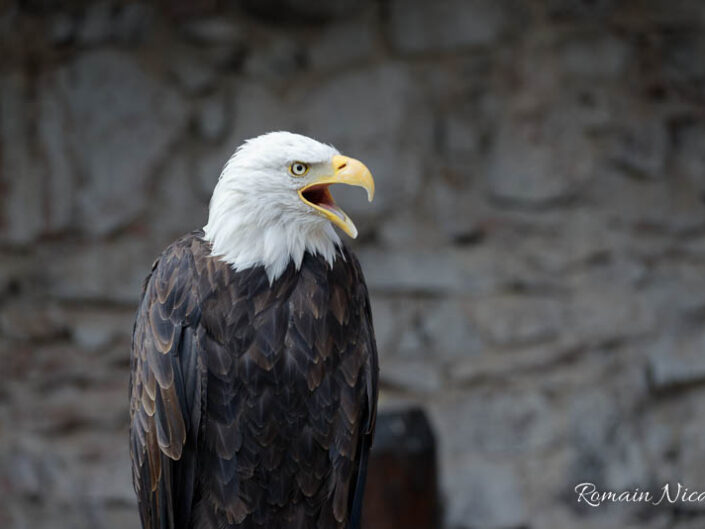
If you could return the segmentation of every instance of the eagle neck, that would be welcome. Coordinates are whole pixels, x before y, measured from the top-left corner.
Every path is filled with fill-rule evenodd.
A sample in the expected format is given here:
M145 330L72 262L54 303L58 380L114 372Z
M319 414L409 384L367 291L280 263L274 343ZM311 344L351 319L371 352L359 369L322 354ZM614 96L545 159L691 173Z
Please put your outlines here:
M270 219L266 224L238 222L238 215L225 215L219 218L209 218L209 222L204 228L204 238L211 244L212 255L217 256L230 265L236 272L258 266L264 266L270 284L280 277L292 261L297 271L301 268L305 253L321 256L331 267L340 254L342 243L334 228L328 221L306 222L287 223L280 219Z

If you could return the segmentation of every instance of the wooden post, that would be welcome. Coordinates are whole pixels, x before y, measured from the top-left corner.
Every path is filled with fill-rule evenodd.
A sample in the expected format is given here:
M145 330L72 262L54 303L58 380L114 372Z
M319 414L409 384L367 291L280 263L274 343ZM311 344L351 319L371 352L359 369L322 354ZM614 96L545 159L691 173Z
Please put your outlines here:
M438 529L440 513L437 488L437 474L435 440L425 413L419 408L380 412L378 416L375 438L371 452L363 509L363 529Z

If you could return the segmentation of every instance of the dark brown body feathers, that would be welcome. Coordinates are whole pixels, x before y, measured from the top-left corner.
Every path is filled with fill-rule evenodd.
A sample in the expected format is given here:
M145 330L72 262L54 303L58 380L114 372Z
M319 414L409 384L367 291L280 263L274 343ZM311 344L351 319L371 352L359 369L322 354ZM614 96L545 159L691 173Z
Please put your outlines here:
M133 335L130 404L131 423L130 438L134 480L143 527L152 529L221 528L358 528L367 456L375 422L377 383L377 358L367 292L357 259L344 247L331 268L321 257L306 254L299 271L291 264L271 286L262 266L238 272L211 254L199 231L175 241L156 261L144 287Z

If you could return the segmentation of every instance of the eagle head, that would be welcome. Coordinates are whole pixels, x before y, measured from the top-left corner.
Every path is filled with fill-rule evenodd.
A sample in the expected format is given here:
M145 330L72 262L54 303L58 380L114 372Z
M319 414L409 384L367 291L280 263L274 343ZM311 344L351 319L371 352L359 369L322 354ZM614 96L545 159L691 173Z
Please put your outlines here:
M330 185L339 183L365 188L370 202L374 195L374 181L368 168L358 160L342 155L333 147L304 136L287 132L271 132L246 141L235 152L225 165L212 195L208 222L204 229L206 239L210 241L214 255L218 255L238 270L260 265L264 266L272 283L292 261L299 268L306 251L321 255L331 264L335 258L340 240L333 227L335 225L352 238L357 237L357 230L351 219L336 203L329 190Z

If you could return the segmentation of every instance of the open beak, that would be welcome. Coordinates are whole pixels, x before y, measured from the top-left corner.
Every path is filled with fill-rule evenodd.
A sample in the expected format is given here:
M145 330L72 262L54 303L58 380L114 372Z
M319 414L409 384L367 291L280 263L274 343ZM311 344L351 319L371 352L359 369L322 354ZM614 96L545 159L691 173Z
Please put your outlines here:
M331 184L344 184L362 187L367 191L368 201L372 201L375 189L374 181L368 168L358 160L337 154L332 160L333 173L319 178L309 183L298 191L301 200L312 207L319 213L341 229L352 238L356 238L358 233L357 229L352 221L343 210L338 207L328 189Z

